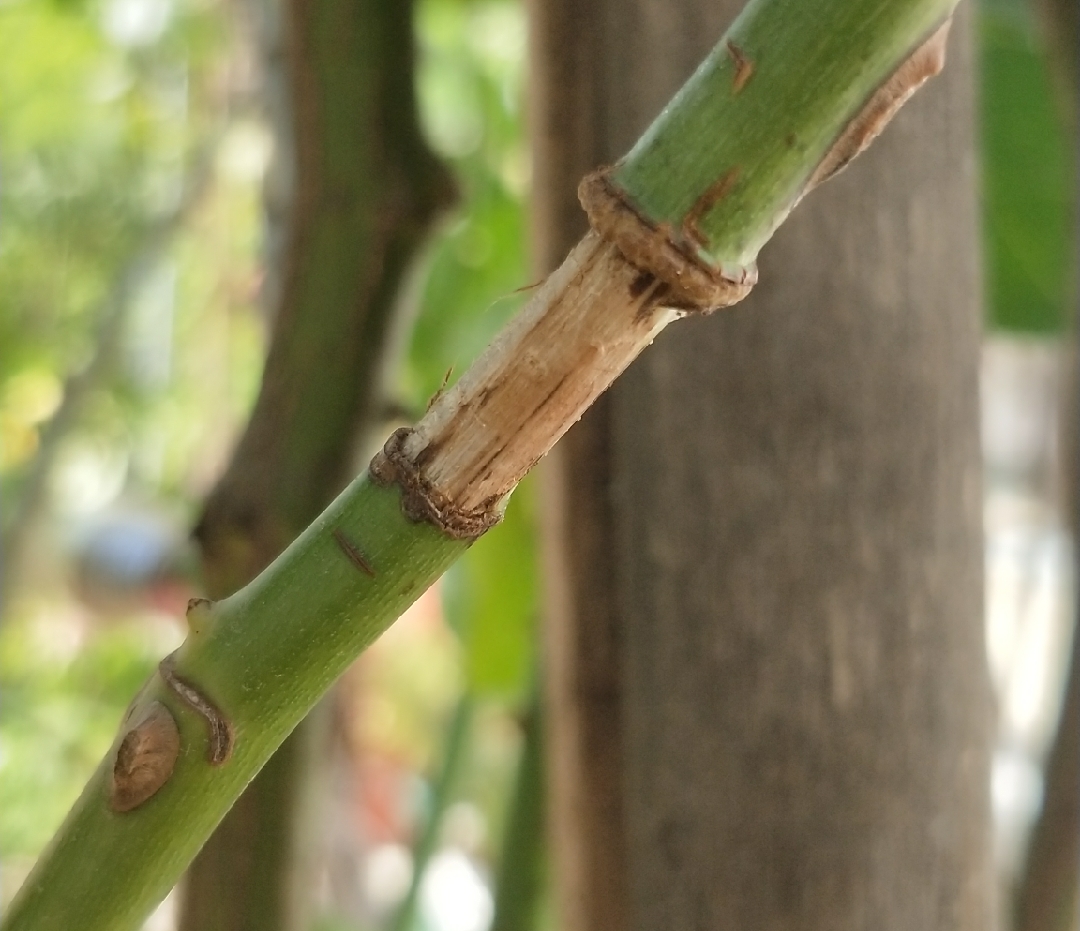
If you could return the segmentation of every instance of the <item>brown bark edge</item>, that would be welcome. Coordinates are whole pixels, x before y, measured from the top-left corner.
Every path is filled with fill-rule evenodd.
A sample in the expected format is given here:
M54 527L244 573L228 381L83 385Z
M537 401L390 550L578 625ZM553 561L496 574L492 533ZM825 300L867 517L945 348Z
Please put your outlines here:
M393 433L373 459L369 467L369 474L375 483L384 486L396 484L401 491L403 514L413 522L428 522L454 540L475 540L502 519L501 499L486 500L480 508L468 509L455 505L447 495L439 491L421 475L420 463L414 463L404 451L405 442L414 431L409 428L400 428Z
M639 212L627 195L609 177L610 168L603 168L586 176L578 188L579 199L592 227L601 237L615 245L631 264L663 281L673 293L662 302L667 306L687 311L706 313L734 304L745 298L757 281L756 267L741 268L739 278L732 278L702 261L688 246L675 240L673 230L665 224L656 224Z

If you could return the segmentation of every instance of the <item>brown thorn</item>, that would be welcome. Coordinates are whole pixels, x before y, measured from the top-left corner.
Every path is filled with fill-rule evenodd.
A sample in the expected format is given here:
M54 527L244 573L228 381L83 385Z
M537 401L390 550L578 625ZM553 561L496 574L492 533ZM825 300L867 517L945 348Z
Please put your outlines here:
M707 238L698 226L698 221L724 197L728 194L735 183L740 172L739 166L733 166L698 197L684 218L681 227L682 236L702 248L708 248L708 242Z
M510 293L517 294L533 290L543 284L546 279L542 278L534 282L515 289Z
M737 95L745 86L753 75L755 66L753 61L748 58L745 54L730 38L726 43L726 47L735 64L735 70L733 82L733 93Z
M444 375L441 385L431 397L428 402L426 410L430 411L437 401L441 398L444 393L454 369L453 363L447 370Z
M374 569L361 552L348 538L341 529L337 528L332 531L332 536L348 559L360 570L372 578L376 576Z
M175 674L173 667L175 662L173 653L163 659L159 665L158 670L164 682L177 697L206 720L209 728L208 759L212 766L222 766L231 756L234 743L234 736L231 724L215 704L193 685Z

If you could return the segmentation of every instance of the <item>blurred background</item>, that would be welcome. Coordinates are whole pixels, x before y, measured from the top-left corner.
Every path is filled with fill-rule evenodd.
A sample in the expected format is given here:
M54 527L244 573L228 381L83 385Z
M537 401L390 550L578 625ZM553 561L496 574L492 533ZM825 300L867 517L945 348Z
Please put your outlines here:
M297 54L286 14L267 0L0 0L0 906L9 901L108 746L127 701L164 655L181 643L187 598L240 584L312 517L296 502L236 565L214 556L229 482L249 488L233 454L256 402L268 346L299 319L318 282L347 307L361 299L334 288L391 295L367 314L382 351L360 374L325 379L352 385L362 414L343 412L356 441L334 455L322 501L343 474L357 471L391 428L414 419L521 305L531 282L527 210L531 173L526 124L527 14L520 0L417 0L412 16L416 50L397 59L415 81L419 129L404 128L404 155L379 151L369 157L388 191L414 165L428 198L402 211L399 234L367 220L341 235L389 257L375 282L336 275L333 255L316 256L300 270L280 259L290 247L285 218L303 209L305 150L289 141L295 120L313 119L283 87L283 63ZM529 876L525 927L554 927L545 876L539 766L537 492L530 479L514 496L503 530L482 542L362 657L324 704L313 783L324 802L309 874L320 929L488 931L509 865ZM986 323L982 375L987 650L999 709L992 779L996 863L1003 902L1028 868L1028 834L1043 805L1044 763L1058 729L1076 613L1077 414L1074 110L1051 16L1024 0L980 0L977 23ZM149 920L154 931L176 928L179 890ZM267 429L288 432L289 419L268 401L255 410ZM342 199L370 195L329 178L324 185ZM304 40L320 56L325 38L314 26ZM397 24L375 23L370 33L393 37Z

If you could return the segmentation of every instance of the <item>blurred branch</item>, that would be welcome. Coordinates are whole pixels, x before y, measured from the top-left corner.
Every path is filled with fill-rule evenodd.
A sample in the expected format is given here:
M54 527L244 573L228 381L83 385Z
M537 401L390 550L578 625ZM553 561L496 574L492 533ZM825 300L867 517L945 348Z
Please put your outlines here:
M413 931L419 904L419 898L426 870L437 848L444 816L453 796L467 752L474 706L474 698L466 691L459 700L448 728L441 767L433 785L430 802L425 819L416 837L413 848L413 869L409 887L391 925L391 931Z
M1062 110L1066 123L1074 136L1080 126L1080 114L1077 109L1080 104L1080 8L1074 0L1033 0L1042 28L1042 33L1049 52L1052 67L1063 103Z
M1014 909L1014 931L1075 931L1080 913L1077 902L1080 897L1080 633L1074 630L1067 684L1058 726L1045 764L1043 804L1029 842L1024 872L1016 889Z
M537 686L523 721L523 744L500 857L492 931L536 931L543 887L546 844L544 750L541 688Z
M92 357L82 369L66 378L59 406L41 430L39 445L29 465L13 514L4 530L0 548L3 557L0 566L0 623L3 617L12 582L23 562L26 545L32 529L47 503L48 486L63 443L80 420L88 397L107 380L113 370L129 312L147 278L159 264L192 211L208 188L213 175L213 164L220 136L199 147L192 159L183 184L180 200L173 210L149 223L138 238L140 249L121 269L96 314L99 320Z
M1080 705L1080 609L1076 610L1073 625L1073 642L1061 712L1044 766L1043 803L1031 832L1022 871L1014 893L1014 931L1074 931L1080 918ZM1074 174L1072 189L1072 268L1070 297L1073 304L1066 340L1064 389L1066 393L1061 420L1061 454L1064 497L1076 553L1080 554L1080 397L1080 353L1076 350L1080 329L1080 291L1077 280L1080 269L1080 175ZM1035 0L1050 58L1075 170L1080 149L1080 8L1074 0Z
M449 172L426 143L419 126L414 93L413 3L379 0L265 0L249 5L257 20L275 151L264 199L267 215L266 305L274 326L258 398L226 471L208 497L194 533L199 545L208 595L222 599L251 581L317 516L354 474L357 444L367 439L379 411L382 375L402 282L436 216L454 200L454 185ZM310 926L322 820L310 810L322 802L316 778L326 720L306 721L290 736L215 831L190 868L180 908L180 931L290 931ZM314 717L327 717L328 703Z

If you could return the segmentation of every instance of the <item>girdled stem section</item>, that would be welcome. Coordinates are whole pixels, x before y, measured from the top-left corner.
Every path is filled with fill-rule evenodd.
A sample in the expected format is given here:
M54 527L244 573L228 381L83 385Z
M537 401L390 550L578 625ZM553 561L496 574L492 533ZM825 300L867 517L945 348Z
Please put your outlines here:
M496 511L517 483L663 328L680 314L664 304L670 288L649 272L633 266L614 245L590 231L561 265L539 288L527 307L507 326L467 373L441 396L405 440L404 451L431 485L464 512Z

